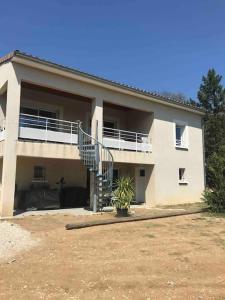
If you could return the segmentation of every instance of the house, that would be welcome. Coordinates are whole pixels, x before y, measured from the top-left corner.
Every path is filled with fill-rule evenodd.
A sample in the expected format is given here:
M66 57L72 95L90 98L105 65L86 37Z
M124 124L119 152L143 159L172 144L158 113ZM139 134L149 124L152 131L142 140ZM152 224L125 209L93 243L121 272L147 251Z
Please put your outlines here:
M199 108L152 93L92 75L26 54L16 50L0 59L0 166L1 170L0 209L0 216L11 216L18 203L23 203L25 194L37 185L46 184L46 190L55 191L61 183L69 187L79 187L90 192L90 205L95 209L103 206L112 189L112 180L120 176L130 175L135 179L135 201L149 206L175 204L200 201L201 195L204 188L204 171L202 117L205 113Z

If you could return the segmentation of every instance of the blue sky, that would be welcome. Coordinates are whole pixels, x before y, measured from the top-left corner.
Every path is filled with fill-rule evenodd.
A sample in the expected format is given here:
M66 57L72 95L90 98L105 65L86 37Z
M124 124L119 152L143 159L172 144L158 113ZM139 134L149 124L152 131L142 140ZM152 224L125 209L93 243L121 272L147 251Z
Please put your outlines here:
M210 68L214 67L218 73L225 76L225 0L139 0L62 0L16 1L0 1L0 57L12 50L16 49L88 72L152 91L167 91L184 93L188 97L196 98L196 94L203 74Z

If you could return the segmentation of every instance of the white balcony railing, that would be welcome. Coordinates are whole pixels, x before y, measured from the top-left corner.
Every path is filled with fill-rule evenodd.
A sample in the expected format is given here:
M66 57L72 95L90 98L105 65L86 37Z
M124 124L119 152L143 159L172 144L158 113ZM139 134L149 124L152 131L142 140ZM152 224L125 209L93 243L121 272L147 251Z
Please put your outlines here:
M176 139L176 147L179 148L188 148L187 144L184 140L180 139Z
M56 119L50 118L41 117L32 115L24 114L21 113L19 123L19 138L24 139L36 140L40 141L53 142L71 144L78 144L78 122L73 122Z
M122 130L114 129L103 127L103 144L107 147L114 149L123 150L127 150L143 152L151 152L152 150L151 140L147 134L140 133Z
M21 113L19 121L19 133L18 137L21 139L41 141L62 143L69 144L78 144L78 122L73 122L56 119L24 114ZM103 143L106 147L114 149L123 150L127 150L141 152L151 152L152 150L151 140L147 134L122 130L114 129L103 127Z

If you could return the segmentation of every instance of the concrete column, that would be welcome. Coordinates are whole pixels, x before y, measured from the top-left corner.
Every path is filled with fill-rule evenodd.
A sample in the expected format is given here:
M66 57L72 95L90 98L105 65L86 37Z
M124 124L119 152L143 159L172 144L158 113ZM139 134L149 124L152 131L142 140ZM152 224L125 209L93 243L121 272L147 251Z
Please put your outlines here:
M98 142L102 142L102 138L103 132L102 128L103 126L103 100L100 98L95 98L92 103L92 108L91 127L91 133L92 137L96 138L100 141Z
M13 69L9 77L7 87L6 119L5 124L6 131L6 135L4 143L3 161L2 176L2 186L0 206L0 216L4 217L13 215L14 201L15 191L16 169L16 163L17 159L16 152L16 143L18 139L19 119L20 104L21 86L21 82L16 76Z
M156 205L155 192L156 194L155 185L155 170L156 166L152 165L148 165L147 167L146 165L146 181L145 198L145 202L147 207L153 207Z
M103 131L102 126L103 128L103 100L100 98L95 98L92 103L91 123L91 136L96 139L100 142L102 143L102 139ZM90 206L93 210L93 203L96 192L95 191L95 187L96 183L95 181L95 177L93 173L91 173L90 176ZM98 173L102 174L101 173L101 161L99 164L99 168Z

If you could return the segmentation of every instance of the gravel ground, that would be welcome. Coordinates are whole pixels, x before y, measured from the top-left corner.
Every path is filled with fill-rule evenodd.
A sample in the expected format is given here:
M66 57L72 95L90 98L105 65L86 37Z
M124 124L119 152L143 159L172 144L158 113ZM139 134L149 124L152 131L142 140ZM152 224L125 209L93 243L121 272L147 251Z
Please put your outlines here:
M39 240L34 240L31 236L31 232L21 228L20 226L9 222L3 221L5 222L0 222L0 263L4 262L8 262L9 263L14 261L15 259L16 254L23 250L27 250L36 245L37 245L38 241Z

